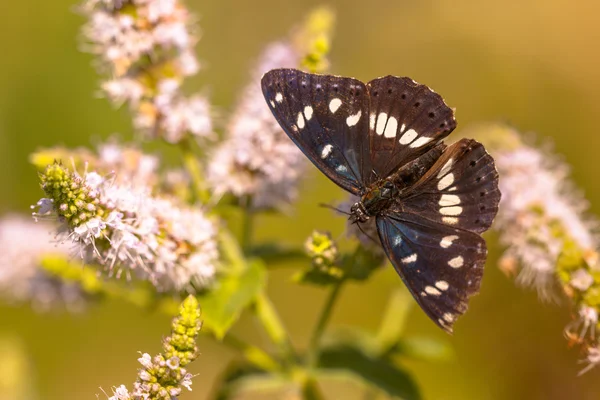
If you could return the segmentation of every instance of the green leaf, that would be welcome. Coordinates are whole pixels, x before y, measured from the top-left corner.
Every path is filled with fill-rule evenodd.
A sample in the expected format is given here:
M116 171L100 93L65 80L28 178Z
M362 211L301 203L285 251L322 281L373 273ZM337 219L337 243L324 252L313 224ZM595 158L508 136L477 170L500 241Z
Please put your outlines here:
M341 266L345 273L346 278L359 281L363 281L368 279L374 271L378 269L383 263L385 259L383 253L371 251L363 246L362 245L358 245L355 251L351 254L347 254L342 257Z
M313 268L311 268L306 270L300 271L293 276L292 280L297 283L304 284L310 284L318 286L323 286L332 285L337 283L344 279L343 276L341 277L329 274L325 271L320 270Z
M220 229L218 236L219 246L221 254L221 258L229 274L238 274L242 272L246 269L246 260L237 240L235 238L230 232L225 229Z
M230 274L224 276L219 280L214 288L199 298L203 314L204 322L205 326L213 332L217 338L222 339L233 324L239 317L244 309L249 306L263 289L266 282L266 272L264 264L259 259L255 259L248 262L242 271L233 270Z
M301 260L303 261L310 260L303 248L294 248L282 246L276 243L265 243L248 248L248 255L254 257L263 259L269 267L276 263L283 263L289 261Z
M390 352L391 355L399 355L409 357L413 359L425 361L448 361L454 359L454 351L448 342L436 340L437 339L418 337L413 337L399 340Z
M290 381L279 375L269 374L247 365L235 363L229 366L224 373L220 383L211 398L218 400L227 400L239 397L240 394L250 392L261 393L277 391L292 385Z
M379 389L391 396L405 400L416 400L421 399L420 392L416 384L411 375L388 360L375 357L367 354L358 348L346 345L338 345L322 349L318 367L326 372L337 371L346 371L352 373L358 378L374 387Z
M396 289L391 295L377 335L377 339L382 349L387 349L395 345L402 335L409 312L414 302L408 290L402 289Z

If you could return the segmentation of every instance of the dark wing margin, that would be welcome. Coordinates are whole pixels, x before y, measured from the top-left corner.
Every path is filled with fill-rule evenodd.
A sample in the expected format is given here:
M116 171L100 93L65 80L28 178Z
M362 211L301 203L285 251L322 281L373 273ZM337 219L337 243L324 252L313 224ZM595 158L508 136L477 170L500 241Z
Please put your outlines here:
M273 114L285 132L311 161L318 168L328 177L341 187L354 194L360 194L366 186L365 182L372 173L372 168L369 155L368 126L368 94L364 83L354 79L327 75L309 74L293 69L277 69L267 72L263 77L261 83L264 96Z
M369 128L370 145L373 168L379 177L386 177L403 165L413 160L426 152L454 130L456 126L453 110L446 105L442 97L425 85L419 84L407 77L387 76L370 81L367 85L370 103Z
M484 239L477 234L430 221L415 215L402 213L377 216L378 233L387 256L421 308L438 326L450 333L457 318L467 311L469 298L479 292L487 251Z
M479 233L486 231L491 225L496 215L501 196L498 186L498 175L493 158L486 151L482 144L472 139L462 139L448 147L437 161L421 179L401 195L402 210L446 225Z

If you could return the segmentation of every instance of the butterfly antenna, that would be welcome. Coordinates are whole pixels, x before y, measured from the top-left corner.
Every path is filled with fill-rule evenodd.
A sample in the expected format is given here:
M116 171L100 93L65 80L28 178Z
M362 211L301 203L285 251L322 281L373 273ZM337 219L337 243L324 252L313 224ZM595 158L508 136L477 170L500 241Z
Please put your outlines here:
M352 214L348 212L340 209L331 205L323 203L321 203L318 205L322 207L328 208L330 209L346 215L350 215Z
M361 232L372 241L377 245L381 244L380 243L376 241L373 237L364 231L359 222L360 221L355 221L354 224L356 224Z

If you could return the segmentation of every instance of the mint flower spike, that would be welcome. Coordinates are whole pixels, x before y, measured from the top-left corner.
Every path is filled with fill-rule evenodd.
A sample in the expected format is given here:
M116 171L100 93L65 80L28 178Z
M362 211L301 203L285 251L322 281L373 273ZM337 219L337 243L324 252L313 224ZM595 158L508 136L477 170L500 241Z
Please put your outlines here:
M69 259L71 251L70 246L52 239L50 231L53 227L50 223L44 222L36 223L26 216L14 215L6 215L0 219L0 298L10 303L30 303L35 311L47 311L64 308L72 312L78 312L85 308L88 298L81 286L75 283L64 281L52 275L42 268L42 261L45 257L56 256Z
M260 57L252 73L251 82L242 92L241 99L228 124L224 142L218 146L209 163L207 170L209 182L218 196L230 193L237 197L252 197L252 208L272 208L283 207L294 201L297 196L297 188L306 166L306 160L299 150L281 129L266 105L260 86L260 80L263 74L271 69L284 67L299 68L303 66L303 60L307 57L311 58L312 69L323 70L328 64L325 56L329 49L329 42L334 18L332 13L323 9L316 9L299 29L294 30L289 39L270 44ZM328 44L318 46L316 42Z
M332 276L338 277L342 275L343 271L335 265L338 260L339 256L337 245L333 240L330 233L317 231L315 230L307 239L305 243L305 249L308 255L312 260L313 268Z
M186 289L192 287L205 287L211 284L218 268L217 229L215 221L206 216L203 210L197 207L192 208L174 198L162 198L152 194L152 188L145 182L133 179L137 174L119 174L118 170L106 175L102 172L88 171L81 175L59 163L53 163L40 174L41 185L47 197L38 202L38 211L33 213L35 218L54 216L62 225L59 229L64 241L70 240L79 248L78 252L86 263L99 263L112 274L124 272L148 280L160 290L168 291Z
M212 138L213 134L210 105L203 96L195 95L187 98L182 95L180 87L185 78L196 74L201 67L194 53L194 47L199 38L192 25L192 17L186 7L178 0L85 0L80 8L89 20L82 30L86 42L84 48L98 56L100 70L111 77L100 85L103 92L116 106L126 102L133 113L133 121L136 128L149 137L160 137L171 143L178 143L190 134L198 138Z
M171 334L163 340L163 353L151 357L148 353L144 353L138 360L142 366L138 373L138 378L134 384L132 393L123 385L113 389L113 395L108 400L171 400L179 397L184 387L191 392L192 376L184 367L197 358L198 352L196 340L202 325L198 300L190 294L181 304L179 310L179 315L173 319L172 324Z
M588 214L589 204L579 190L570 182L568 166L546 150L541 150L526 143L514 129L500 125L487 125L472 129L469 134L484 142L494 156L500 177L500 190L502 194L498 215L493 227L499 232L501 242L506 248L499 265L505 272L518 273L518 282L534 286L542 299L551 298L557 286L563 289L564 294L572 300L574 305L574 320L565 327L565 335L570 342L582 345L587 354L587 366L582 373L600 363L600 326L598 322L600 311L600 268L598 250L599 246L597 232L598 220Z

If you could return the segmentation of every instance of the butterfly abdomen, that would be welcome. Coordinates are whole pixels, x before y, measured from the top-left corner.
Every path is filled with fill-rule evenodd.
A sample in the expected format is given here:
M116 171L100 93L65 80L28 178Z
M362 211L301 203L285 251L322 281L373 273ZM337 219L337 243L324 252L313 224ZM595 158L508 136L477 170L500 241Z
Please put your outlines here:
M410 187L420 179L435 163L440 157L446 148L447 146L442 142L437 145L424 154L402 166L388 178L395 183L398 188L402 191L402 189Z

